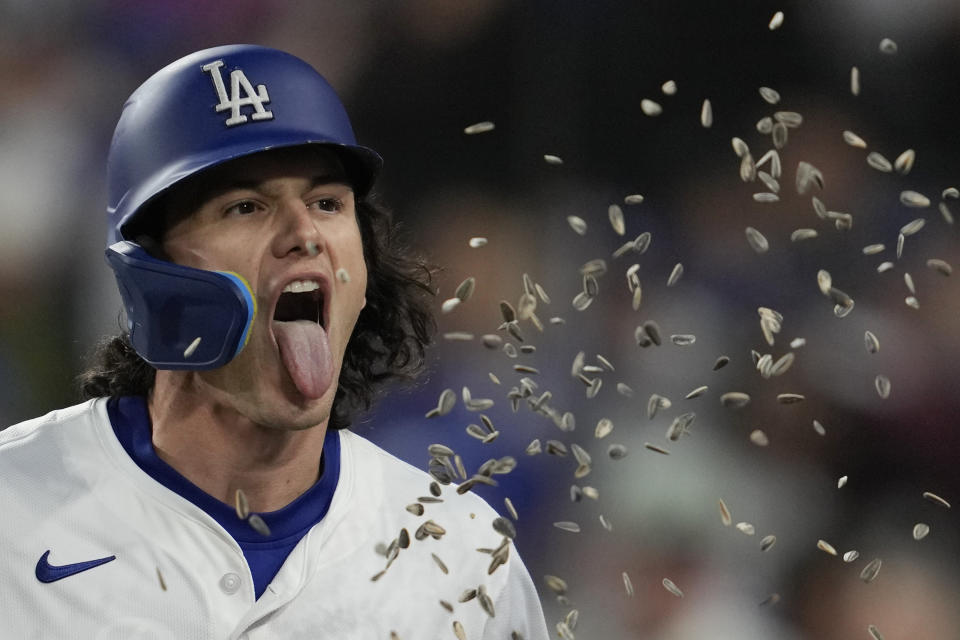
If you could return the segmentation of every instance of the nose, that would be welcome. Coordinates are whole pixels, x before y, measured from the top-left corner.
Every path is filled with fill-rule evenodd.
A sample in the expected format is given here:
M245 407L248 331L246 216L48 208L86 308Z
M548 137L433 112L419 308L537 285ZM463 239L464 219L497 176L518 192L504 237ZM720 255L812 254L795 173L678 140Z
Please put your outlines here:
M308 255L313 257L324 250L324 243L315 219L302 200L298 198L292 198L278 203L275 218L275 232L272 249L276 258L284 258L291 255L298 256Z

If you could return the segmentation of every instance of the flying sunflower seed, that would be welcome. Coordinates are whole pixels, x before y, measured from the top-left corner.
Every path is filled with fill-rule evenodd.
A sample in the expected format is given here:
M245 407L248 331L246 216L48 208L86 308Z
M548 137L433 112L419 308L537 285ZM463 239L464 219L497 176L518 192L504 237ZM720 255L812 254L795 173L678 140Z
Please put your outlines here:
M468 246L471 248L479 248L484 246L488 243L487 238L483 237L471 237L468 242Z
M888 173L892 171L893 167L889 160L879 153L875 152L872 152L868 154L866 159L869 166L879 171Z
M777 395L777 401L782 404L793 404L801 402L805 400L805 396L801 394L791 393L783 393Z
M875 386L879 396L884 399L888 398L891 390L891 382L885 375L878 375L875 379Z
M765 236L755 228L748 226L745 231L746 237L749 245L756 253L761 254L767 252L769 248L769 244ZM763 194L754 194L755 200L757 196ZM772 196L776 194L768 194Z
M723 407L736 409L741 408L747 405L750 401L750 397L748 394L741 392L728 392L721 395L720 400Z
M908 296L905 300L905 304L910 307L915 309L919 309L919 304L918 299L914 296Z
M921 230L925 225L925 218L917 218L900 228L900 233L905 236L910 236Z
M462 624L458 621L453 621L453 630L458 640L467 640L467 636L464 628Z
M621 444L613 444L608 447L607 452L609 457L613 460L620 460L624 458L628 453L627 447Z
M702 385L690 391L685 397L687 399L693 399L698 397L704 393L708 390L708 385Z
M703 128L711 128L713 123L713 113L711 101L708 99L704 99L701 109L700 116L700 123Z
M545 575L544 578L546 584L551 591L558 595L562 595L566 593L568 586L564 580L556 576L550 575Z
M764 135L768 135L772 132L773 124L773 120L770 116L766 116L757 121L755 126L758 132ZM756 164L759 166L762 165L764 161L762 160Z
M556 155L544 154L543 158L546 163L552 165L562 165L563 163L562 158Z
M466 302L473 294L475 287L475 277L468 277L462 282L460 284L457 288L454 295L462 302Z
M718 504L721 516L721 521L724 526L730 526L732 522L732 517L730 512L725 503L722 499L718 499Z
M648 116L657 116L661 114L663 110L661 106L655 101L648 99L641 99L641 109L644 114Z
M852 95L857 96L860 94L861 88L860 75L858 67L852 66L850 74L850 90Z
M573 231L582 236L586 234L587 228L587 223L583 219L578 216L572 215L567 216L567 221L569 225Z
M906 206L917 208L924 208L930 206L930 201L928 197L918 192L910 190L901 191L900 198L900 202Z
M622 237L625 233L625 224L623 212L619 205L613 204L608 207L608 215L611 225L616 233Z
M510 520L502 517L498 517L493 520L492 525L493 529L498 533L512 540L516 538L516 529Z
M738 157L742 158L750 153L749 148L745 141L738 137L733 137L731 140L731 144L734 151Z
M730 362L730 358L724 355L720 355L716 360L712 368L713 371L716 371L726 366Z
M844 130L842 135L845 143L856 148L866 149L868 145L865 140L852 131Z
M820 291L825 295L829 295L832 288L832 278L829 272L821 269L817 274L817 281Z
M772 140L775 148L779 150L784 148L786 146L788 139L788 130L786 125L782 122L777 122L772 129Z
M790 238L792 242L795 242L815 238L819 235L816 230L808 228L798 228L792 232Z
M954 218L952 213L949 208L945 202L941 202L938 206L940 212L946 223L952 225L954 224Z
M235 510L237 515L240 520L245 520L250 514L248 499L242 489L237 489L235 495Z
M784 21L784 13L781 11L777 11L773 16L770 21L767 28L771 31L775 30L781 27Z
M752 431L749 437L750 441L754 444L761 447L765 447L769 445L769 440L767 435L761 429L757 429Z
M769 191L775 194L779 193L780 189L780 185L778 181L765 171L758 171L757 174L758 178L762 181Z
M633 397L634 393L633 389L628 385L621 382L617 384L617 392L626 397Z
M677 91L677 83L672 80L668 80L661 85L661 91L666 95L675 95Z
M759 92L763 100L772 105L779 103L781 98L779 92L769 87L763 86L759 88Z
M575 522L569 521L559 521L553 523L553 526L561 530L573 533L579 533L581 529L580 530L580 525Z
M452 312L462 301L458 298L454 297L446 300L442 303L441 308L441 312L445 314Z
M494 130L495 124L489 121L483 121L467 126L464 130L465 135L473 135L488 132Z
M423 505L418 503L414 503L406 506L406 510L414 515L419 516L423 515L424 511Z
M855 550L851 550L844 553L842 557L845 563L851 563L855 561L855 560L859 558L859 552Z
M757 172L757 167L751 154L747 153L742 157L739 171L740 177L743 182L751 182L755 181Z
M879 572L882 565L882 560L879 558L875 558L863 568L860 574L860 579L866 583L869 583L875 580Z
M662 342L661 337L660 329L657 323L651 320L645 322L642 326L643 331L652 343L657 346L660 346ZM682 274L682 265L679 270ZM676 267L673 271L677 271ZM668 408L669 404L668 406L662 408Z
M913 528L912 536L915 540L919 541L926 537L929 533L930 529L929 525L922 523L917 523Z
M625 590L628 597L632 597L634 594L634 588L630 579L626 572L622 572L622 578Z
M662 581L664 588L669 592L675 596L682 598L684 593L668 578L664 578Z
M848 480L848 476L844 475L839 478L837 484L837 488L839 489L843 488L846 485Z
M796 174L796 187L798 194L803 195L807 193L814 186L821 190L824 186L823 176L819 169L807 162L799 161Z
M183 353L183 357L187 358L191 357L201 343L201 337L196 337L186 348Z
M768 550L775 544L776 540L776 535L769 535L764 537L761 541L760 548L763 553Z
M684 272L684 268L682 263L677 263L674 267L667 281L667 287L671 287L677 284L681 278Z
M902 232L898 234L896 249L896 258L899 260L902 256L903 251L905 242L905 236Z
M658 453L662 455L670 455L670 452L666 449L658 446L651 443L645 442L644 445L645 448L654 452Z
M817 543L817 548L831 555L836 556L837 553L834 547L824 540L820 539Z
M644 200L644 196L639 194L633 194L625 196L624 200L625 204L630 205L634 205L641 204Z
M270 529L263 519L257 514L251 514L247 520L248 523L256 532L265 537L269 537L271 533Z
M896 53L898 49L897 45L892 39L888 38L883 38L879 44L879 52L886 54L891 55Z
M931 492L923 492L923 497L928 500L946 508L950 508L951 507L950 503L941 497Z
M868 631L874 640L885 640L881 634L876 626L871 624L872 625L868 625Z
M905 284L912 295L916 293L915 285L913 281L912 276L908 272L904 272L904 278Z
M612 525L606 517L600 513L599 520L604 529L609 532L612 531Z
M905 175L910 172L914 164L916 155L914 149L907 149L898 156L894 162L894 169L900 174Z
M763 607L763 606L772 605L771 606L776 604L780 601L781 597L778 593L772 593L766 598L761 602L760 602L758 606Z
M603 418L598 421L595 430L595 438L600 439L604 438L612 432L614 426L612 421L607 418Z
M927 267L935 270L945 276L950 276L952 273L952 268L950 264L943 260L933 258L935 259L928 259L926 262Z
M672 334L670 337L674 345L681 346L687 346L691 345L695 343L696 339L695 335L689 334Z

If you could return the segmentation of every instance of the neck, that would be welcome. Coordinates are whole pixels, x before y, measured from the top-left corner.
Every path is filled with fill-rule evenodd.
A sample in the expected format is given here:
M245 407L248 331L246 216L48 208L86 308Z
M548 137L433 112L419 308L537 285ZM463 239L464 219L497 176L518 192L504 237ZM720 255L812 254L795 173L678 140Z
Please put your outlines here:
M301 430L288 430L261 426L206 390L193 372L158 371L154 388L147 401L152 424L152 443L159 457L203 491L233 507L237 490L243 490L253 512L270 512L285 507L312 486L318 478L327 421L313 428Z

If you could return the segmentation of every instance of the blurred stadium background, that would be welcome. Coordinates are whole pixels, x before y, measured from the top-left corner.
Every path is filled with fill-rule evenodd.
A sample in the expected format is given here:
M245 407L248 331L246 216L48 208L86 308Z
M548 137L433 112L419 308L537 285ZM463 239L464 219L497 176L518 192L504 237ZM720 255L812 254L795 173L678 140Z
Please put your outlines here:
M930 257L960 266L957 231L937 210L943 189L960 186L958 139L960 4L953 0L871 0L679 2L450 0L281 2L3 0L0 4L0 286L0 424L7 425L77 401L74 380L96 340L119 330L120 301L104 259L104 158L124 100L152 71L189 52L217 44L248 42L283 48L313 63L343 95L360 141L377 149L387 160L379 190L405 222L408 237L442 267L437 304L440 334L422 380L385 398L355 429L424 469L429 442L448 443L472 470L487 458L514 455L518 469L481 493L501 512L507 495L519 510L517 545L541 593L550 628L576 607L578 638L774 638L794 640L868 638L868 624L890 639L960 638L960 518L920 496L926 490L960 502L959 276L945 277L925 266ZM729 139L739 135L759 158L771 144L754 123L781 108L805 116L785 147L781 202L754 202L760 183L742 183ZM480 346L479 335L498 332L500 299L517 302L523 272L542 284L553 300L536 310L546 329L523 324L524 338L538 349L515 360ZM568 433L525 408L513 413L505 393L517 383L516 362L539 368L535 380L578 425ZM463 431L479 417L461 404L444 418L424 419L444 387L496 400L487 414L501 432L494 442L482 445ZM792 184L799 159L823 171L827 207L854 215L853 229L841 233L819 218ZM593 400L568 372L576 352L605 355L616 367ZM532 438L581 444L594 457L592 474L576 480L572 458L523 454ZM755 372L749 350L780 356L796 336L806 339L787 375L765 381ZM569 304L581 286L579 266L596 257L608 261L596 302L581 313ZM666 334L696 334L692 346L636 347L633 329L655 319ZM814 283L821 268L857 301L851 315L839 320ZM872 149L892 160L909 147L917 152L910 174L876 172L863 160ZM784 314L783 331L770 349L759 332L759 305ZM439 317L440 305L468 275L478 279L474 298ZM640 263L645 300L633 312L623 273L632 262ZM663 437L673 416L696 411L691 435L674 444ZM644 230L653 234L649 252L612 259L612 251ZM757 530L752 538L720 522L719 498ZM920 216L926 228L907 239L900 261L893 256L899 227ZM754 402L738 412L721 407L718 396L725 391L748 391ZM626 211L627 234L618 238L607 221L607 207L615 202ZM850 565L815 548L818 538L861 555ZM748 224L764 232L772 248L760 256L744 240ZM652 392L671 398L673 407L648 420L645 407ZM908 209L898 199L907 188L930 196L929 208ZM542 579L547 573L567 580L567 602L558 601ZM866 562L883 558L880 576L868 585L857 577ZM916 281L919 310L907 307L904 270ZM698 123L702 100L712 101L716 121L708 130ZM600 499L571 500L570 485L596 487ZM854 130L870 144L866 151L843 144L841 131ZM464 136L463 127L487 119L497 124L488 134ZM818 229L818 238L791 243L790 232L800 226ZM783 102L771 107L757 93L760 85L778 89ZM884 401L873 388L877 374L889 376L893 390ZM614 432L599 441L592 432L602 416L614 421ZM879 336L881 351L869 355L862 344L865 329ZM684 279L668 290L665 280L677 261L685 265ZM605 453L611 442L628 446L629 456L614 462ZM587 235L577 236L565 221L572 214L588 222ZM850 67L860 68L862 92L850 95ZM775 395L804 393L803 404L778 405ZM664 106L656 118L641 113L644 97ZM930 524L930 535L917 542L910 533L917 522ZM452 330L474 333L472 342L443 340ZM552 527L561 520L581 523L579 535ZM771 444L759 448L747 436L762 428ZM772 32L767 23L778 9L786 14L783 26ZM899 44L894 56L879 52L882 37ZM661 587L668 577L684 591L682 600ZM644 441L671 449L669 457L644 449ZM759 540L775 533L777 545L761 553ZM887 245L882 255L861 253L872 242ZM702 384L710 390L693 401L683 395ZM466 246L473 235L490 239L480 250ZM616 393L617 381L634 388L633 399ZM731 356L729 367L711 371L720 354ZM668 79L678 83L676 96L660 92ZM641 205L622 204L634 192L646 196ZM628 597L621 576L625 571L637 592ZM875 272L882 260L897 262L890 273ZM560 156L562 165L544 163L543 154Z

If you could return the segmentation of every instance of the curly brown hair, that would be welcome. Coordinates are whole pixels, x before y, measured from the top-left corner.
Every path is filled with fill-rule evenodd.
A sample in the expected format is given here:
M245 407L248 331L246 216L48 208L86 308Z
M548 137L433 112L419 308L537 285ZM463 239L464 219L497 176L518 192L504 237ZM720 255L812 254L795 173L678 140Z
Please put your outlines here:
M429 305L435 293L432 284L435 268L414 252L401 237L401 225L375 195L368 194L357 200L356 209L368 274L366 305L360 314L346 349L328 427L332 429L348 428L354 413L369 409L378 390L388 381L399 378L412 379L424 366L426 348L432 340L437 327ZM84 399L122 395L147 395L153 388L156 370L139 356L131 345L128 333L124 332L100 343L94 350L92 366L78 376L79 392Z

